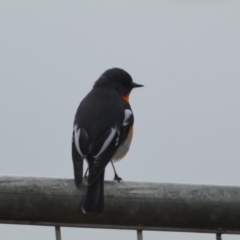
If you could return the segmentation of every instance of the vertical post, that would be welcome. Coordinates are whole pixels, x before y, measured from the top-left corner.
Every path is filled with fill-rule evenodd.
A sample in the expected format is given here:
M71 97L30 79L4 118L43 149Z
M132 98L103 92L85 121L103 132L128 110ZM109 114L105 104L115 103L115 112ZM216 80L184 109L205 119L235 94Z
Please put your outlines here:
M222 234L218 233L216 235L216 240L222 240L221 235Z
M142 230L137 230L137 240L143 240Z
M55 226L55 230L56 240L61 240L61 235L60 226Z

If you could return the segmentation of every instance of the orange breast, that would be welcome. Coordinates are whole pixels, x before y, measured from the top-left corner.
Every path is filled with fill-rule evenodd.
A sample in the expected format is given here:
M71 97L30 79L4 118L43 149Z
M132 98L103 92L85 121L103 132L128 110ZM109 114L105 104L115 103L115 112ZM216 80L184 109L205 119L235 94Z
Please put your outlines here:
M122 96L123 100L129 103L129 97L130 93L127 94Z

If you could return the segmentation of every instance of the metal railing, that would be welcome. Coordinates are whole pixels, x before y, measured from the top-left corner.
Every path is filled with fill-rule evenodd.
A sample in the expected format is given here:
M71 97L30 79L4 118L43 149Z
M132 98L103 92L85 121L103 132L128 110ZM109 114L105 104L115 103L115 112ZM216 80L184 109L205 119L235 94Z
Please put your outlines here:
M61 237L61 231L59 226L56 226L55 229L56 240L62 240ZM143 240L142 230L137 230L137 240ZM216 240L222 240L221 235L222 234L216 234Z
M137 240L143 240L142 231L149 230L206 233L212 233L216 234L216 239L220 240L222 234L240 234L240 187L199 185L156 183L147 183L127 182L121 183L105 181L105 210L103 214L83 214L81 209L86 192L86 182L83 181L83 185L77 190L72 179L36 178L30 177L7 177L0 177L0 223L23 224L33 225L54 226L57 240L61 240L61 236L60 227L77 227L94 228L117 229L129 229L137 231Z

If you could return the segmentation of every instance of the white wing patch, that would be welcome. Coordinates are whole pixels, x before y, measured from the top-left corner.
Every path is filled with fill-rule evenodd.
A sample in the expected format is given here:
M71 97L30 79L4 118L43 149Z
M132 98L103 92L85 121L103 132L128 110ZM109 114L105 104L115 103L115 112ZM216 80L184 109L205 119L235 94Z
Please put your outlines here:
M123 127L124 126L128 125L128 120L133 113L132 112L130 109L125 109L125 115L123 123Z
M116 128L111 128L111 132L108 137L104 142L102 147L97 155L94 156L94 158L98 158L103 151L109 146L115 135L117 130Z
M77 150L79 154L83 157L84 157L83 153L82 153L79 145L80 133L80 127L77 131L77 125L75 125L74 128L74 142Z
M120 133L121 132L117 131L118 136L117 136L115 145L116 147L119 143L120 135Z

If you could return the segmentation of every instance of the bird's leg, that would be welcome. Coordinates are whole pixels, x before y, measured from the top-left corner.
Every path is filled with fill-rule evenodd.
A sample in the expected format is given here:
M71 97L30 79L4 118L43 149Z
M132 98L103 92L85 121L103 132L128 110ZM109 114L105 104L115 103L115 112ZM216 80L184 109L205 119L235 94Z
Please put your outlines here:
M84 178L87 178L87 173L89 172L89 168L87 168L85 174L84 173Z
M118 176L113 163L111 159L111 163L114 171L114 180L118 182L122 182L122 178L121 178Z

